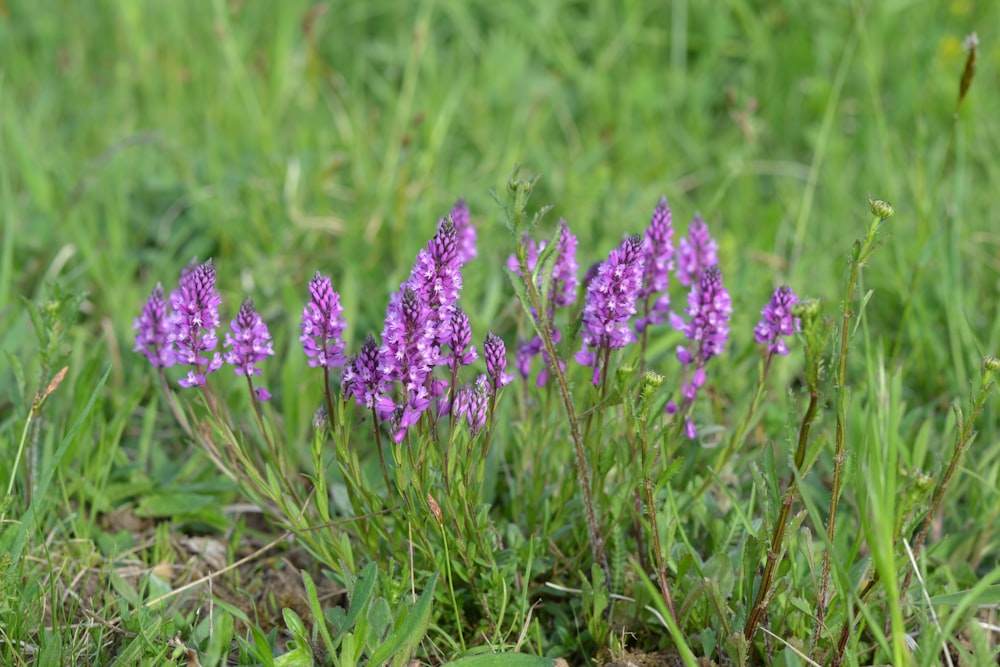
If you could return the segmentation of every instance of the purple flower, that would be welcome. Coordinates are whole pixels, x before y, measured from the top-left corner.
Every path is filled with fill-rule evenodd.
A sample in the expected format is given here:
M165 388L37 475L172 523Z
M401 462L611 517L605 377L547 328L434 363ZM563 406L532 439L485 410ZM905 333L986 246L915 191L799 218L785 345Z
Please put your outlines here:
M140 352L145 356L154 367L168 367L174 364L173 352L168 339L170 333L166 302L162 285L158 283L153 290L144 306L140 317L134 319L133 329L137 332L135 337L136 343L133 351Z
M578 242L576 237L570 232L567 221L560 219L556 255L552 268L551 280L547 296L550 309L550 317L554 308L572 305L576 299L578 267L576 256ZM539 255L547 245L546 241L539 243L533 239L526 237L526 261L529 272L534 273L537 267ZM509 270L519 276L522 274L516 254L510 254L506 263ZM536 286L541 287L541 275Z
M174 345L176 362L194 367L179 382L181 387L203 386L206 382L206 375L215 371L222 366L222 357L216 352L209 358L201 353L213 352L217 345L216 329L219 325L219 309L221 298L215 286L216 276L213 262L209 260L182 274L179 287L170 297L175 309L170 319L170 333L167 338Z
M689 226L687 238L683 238L679 240L677 275L678 281L685 286L697 284L706 268L718 264L717 254L718 246L715 240L711 236L706 221L701 217L700 213L696 213Z
M570 231L567 222L563 219L559 219L560 230L557 242L557 256L553 265L552 278L549 294L549 302L555 307L564 307L572 305L576 301L578 278L578 264L576 258L578 240Z
M476 240L477 236L475 227L471 225L470 213L467 202L463 198L459 198L451 209L449 216L457 231L458 260L460 265L464 265L477 256ZM442 219L439 223L439 229L443 224L446 219Z
M678 358L686 365L692 357L704 362L723 352L728 338L729 330L729 317L732 312L731 302L728 290L723 287L722 275L716 264L705 270L698 284L689 291L687 314L691 320L685 323L678 315L671 316L672 325L686 337L694 345L691 350L683 347L679 347Z
M453 374L458 372L460 367L471 364L479 357L474 345L470 347L471 339L471 328L467 314L461 308L456 307L452 314L450 329L451 337L448 342L451 351L448 360L449 368Z
M242 304L237 316L231 323L231 331L226 334L224 345L230 349L224 355L225 362L234 366L234 370L237 375L245 375L249 377L262 374L257 364L274 354L271 337L267 326L255 309L251 298L247 298ZM271 395L262 386L255 389L259 400L266 401Z
M379 362L379 370L388 383L399 381L407 394L403 406L395 404L387 394L380 397L377 407L381 418L386 419L402 410L396 417L398 443L402 439L406 429L414 423L430 402L427 382L433 366L439 358L435 341L435 329L431 322L431 312L413 289L405 283L401 286L402 295L398 292L393 294L388 307L383 331ZM436 391L440 389L440 385L433 385Z
M547 295L547 323L555 343L561 342L561 332L555 324L555 308L571 306L576 301L578 280L578 264L576 258L578 239L570 232L567 221L560 219L556 255L553 261L551 279ZM536 384L540 387L546 384L548 376L548 358L540 337L536 336L527 343L522 342L518 347L516 363L518 371L525 380L530 374L530 369L533 357L541 353L545 362L538 375ZM546 246L548 242L543 242L539 245L532 239L526 239L528 269L532 272L536 271L539 254ZM507 267L516 275L520 275L520 267L515 254L507 259ZM565 369L565 363L559 359L560 368ZM541 287L541 275L537 287Z
M513 380L513 375L506 373L507 361L505 344L502 339L489 331L485 340L483 348L488 374L494 394Z
M360 405L370 409L376 406L379 396L385 391L385 379L379 366L380 352L379 346L373 335L369 333L361 347L360 352L348 361L344 369L341 387L343 397L353 396L356 402Z
M672 217L666 197L661 197L655 209L649 226L646 231L644 248L645 268L642 287L638 296L644 300L645 310L643 317L638 318L636 322L636 332L642 332L646 326L663 322L670 305L670 298L666 291L669 284L669 272L674 269L674 255ZM650 305L650 300L657 294L661 295Z
M441 225L434 237L427 243L427 247L420 250L409 277L406 283L429 308L436 309L451 306L457 301L462 285L457 241L458 237L455 224L447 219Z
M635 340L635 334L629 326L629 320L636 312L636 299L642 284L644 265L642 236L634 235L629 237L617 248L611 252L607 260L601 265L588 287L582 318L583 326L581 333L583 345L574 357L578 363L595 368L592 379L594 385L599 384L602 367L601 352L621 348Z
M301 321L301 334L299 339L303 346L310 367L322 367L328 369L342 366L346 360L343 354L346 345L342 340L342 332L346 325L343 318L339 294L333 290L330 279L317 271L308 288L311 299L303 311Z
M754 337L756 342L760 344L768 344L768 354L787 355L789 351L786 345L785 337L793 335L800 327L800 320L791 316L791 307L799 301L797 296L789 286L783 285L775 290L769 302L761 312L762 318L754 329Z
M489 381L485 375L480 375L473 385L468 384L464 385L458 390L455 401L455 416L460 418L464 416L468 423L471 435L474 437L480 433L486 424L489 399L491 394Z
M689 382L682 383L681 391L684 407L690 406L696 398L698 390L706 381L705 364L713 357L723 353L728 338L729 330L729 317L732 311L729 293L723 286L722 275L716 264L704 270L698 284L692 287L688 297L688 308L686 312L690 319L687 323L679 315L671 314L671 324L689 340L690 346L677 346L677 358L685 367L693 363L695 367ZM696 429L690 419L686 417L685 432L690 439L696 437ZM666 411L672 415L678 411L677 405L672 402L667 405Z

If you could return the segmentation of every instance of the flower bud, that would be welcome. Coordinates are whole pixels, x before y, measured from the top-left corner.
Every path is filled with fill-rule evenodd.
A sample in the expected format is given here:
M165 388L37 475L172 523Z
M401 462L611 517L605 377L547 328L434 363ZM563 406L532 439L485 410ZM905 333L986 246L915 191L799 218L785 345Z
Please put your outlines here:
M876 216L883 220L892 216L894 212L892 205L885 201L881 200L874 200L868 195L868 202L871 212Z

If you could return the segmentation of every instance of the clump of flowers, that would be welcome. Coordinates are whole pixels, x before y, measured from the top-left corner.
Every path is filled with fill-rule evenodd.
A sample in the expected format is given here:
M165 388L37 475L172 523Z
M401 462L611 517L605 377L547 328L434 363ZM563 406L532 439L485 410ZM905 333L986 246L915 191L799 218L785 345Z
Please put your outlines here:
M607 260L599 268L596 275L589 283L583 312L582 347L575 357L578 363L593 368L592 382L596 387L600 382L602 371L606 369L611 350L619 349L635 340L635 335L628 322L636 312L636 299L640 291L645 265L642 236L634 235L627 238L619 247L612 251Z

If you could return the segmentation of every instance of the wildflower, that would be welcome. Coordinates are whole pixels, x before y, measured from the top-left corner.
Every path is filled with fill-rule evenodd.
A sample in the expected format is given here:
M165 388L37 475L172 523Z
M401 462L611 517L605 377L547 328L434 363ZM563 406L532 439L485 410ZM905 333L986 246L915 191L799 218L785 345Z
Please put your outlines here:
M687 238L680 239L677 256L678 260L677 273L678 281L685 286L697 284L706 268L718 263L717 252L718 246L716 242L711 236L706 221L697 212L689 225Z
M552 267L551 279L547 293L547 304L546 321L555 344L561 341L561 332L555 324L555 308L571 306L576 301L578 280L578 264L576 259L577 239L570 231L567 222L560 218L556 255ZM533 357L541 353L544 363L535 383L540 387L546 384L548 376L548 355L539 336L535 336L530 341L521 343L517 349L516 368L525 380L530 374L530 369ZM532 239L526 238L527 253L526 260L530 272L535 273L540 252L546 247L547 242L537 243ZM515 274L520 276L520 265L513 253L507 260L507 267ZM565 370L565 362L558 360L561 369ZM537 284L540 288L542 276L538 276L539 280ZM533 308L532 315L537 318Z
M237 375L245 375L249 378L254 375L261 375L261 370L256 366L269 356L274 354L271 337L267 326L255 309L251 298L247 298L242 304L237 316L232 321L230 327L231 331L226 334L224 345L230 349L224 355L225 362L234 366L234 370ZM256 387L255 392L259 400L266 401L270 398L270 394L264 387Z
M723 352L728 338L729 328L729 316L732 312L731 302L728 290L723 287L721 273L716 264L705 270L697 286L689 292L687 314L691 319L686 324L677 314L671 318L673 326L684 334L689 341L696 344L693 350L680 347L678 356L682 363L690 363L690 358L695 357L703 363Z
M487 374L490 380L494 394L513 380L513 375L506 373L507 361L505 343L501 339L490 331L485 340L483 348L487 369Z
M572 305L576 299L578 267L576 256L578 240L570 231L567 222L563 219L559 219L560 231L557 241L558 253L553 267L552 278L549 294L549 302L554 307L566 307Z
M671 324L687 338L692 347L677 346L677 358L685 367L694 363L694 369L690 381L681 384L681 394L685 408L690 406L696 398L698 390L706 381L705 364L713 357L723 353L728 338L729 330L729 317L732 311L729 293L723 286L721 273L716 264L705 269L698 283L689 293L687 314L691 321L685 322L679 315L671 314ZM684 431L690 439L696 437L696 429L689 417L685 417ZM678 406L672 402L667 404L666 411L670 414L678 413Z
M566 307L575 302L576 296L578 266L576 258L577 238L570 232L567 221L560 219L556 255L552 268L552 274L547 296L551 316L555 307ZM537 268L538 258L547 245L547 241L538 242L525 236L526 252L526 260L528 271L533 274ZM511 253L506 263L509 270L520 277L521 267L516 255ZM536 286L541 287L541 275Z
M645 261L645 268L642 287L639 292L639 298L644 300L645 312L636 322L636 331L641 333L647 326L663 322L670 305L670 298L666 291L669 284L669 272L674 269L674 255L672 219L671 213L666 197L661 197L654 211L650 224L645 233L645 243L643 249ZM661 295L650 305L650 300L657 294Z
M457 235L458 260L460 265L464 265L477 256L476 242L477 238L476 229L471 223L468 205L464 198L459 198L451 209L449 216L456 229ZM439 229L447 219L439 220Z
M385 379L379 365L380 353L379 346L373 335L369 333L361 347L360 352L352 357L345 365L341 387L344 398L353 396L356 402L360 405L370 409L375 407L379 396L385 391Z
M447 343L450 336L451 317L462 286L457 241L457 230L453 222L446 220L428 243L426 248L420 250L405 286L414 291L417 297L433 314L429 314L426 324L434 328L436 341L439 346Z
M303 311L300 326L301 334L299 338L308 359L308 366L330 369L342 366L347 361L343 353L346 345L342 340L343 330L346 326L343 317L339 294L333 290L330 279L317 271L308 286L311 299Z
M480 375L473 385L467 384L462 386L457 393L455 403L455 415L460 418L464 416L468 423L471 435L474 437L480 433L486 424L489 399L491 394L489 381L486 375Z
M215 286L216 276L213 263L210 259L182 274L178 289L170 296L175 309L170 320L170 333L168 338L175 348L175 358L178 363L194 367L178 382L182 387L205 386L206 375L215 371L222 366L222 357L214 351L217 345L216 329L219 325L218 309L221 303L221 298ZM214 352L210 358L201 353Z
M800 300L790 287L783 285L775 290L769 302L761 312L762 318L754 329L754 337L756 342L760 344L768 344L768 354L787 355L789 351L786 345L785 337L790 336L800 329L800 320L792 315L792 307Z
M635 340L635 334L629 326L629 320L636 312L636 298L641 287L644 268L643 243L641 236L635 235L629 237L617 248L611 252L607 260L601 264L588 287L582 318L583 322L582 335L583 345L574 357L580 364L594 367L592 383L598 385L602 368L601 353L620 348Z
M431 312L413 289L405 283L401 287L402 294L398 293L393 294L386 314L379 360L379 370L388 383L400 381L407 396L404 405L396 405L388 395L382 395L379 399L378 408L380 416L384 419L404 410L396 416L398 443L402 438L408 426L412 425L431 401L426 383L438 355L434 337L435 330L430 321Z
M456 307L452 314L450 329L451 337L449 341L450 353L448 360L449 367L453 374L457 374L459 367L465 365L469 365L479 357L474 344L470 348L471 336L471 328L467 314L461 308Z
M135 337L136 343L134 351L142 353L154 367L168 367L174 364L173 351L168 341L169 331L169 322L165 297L162 285L158 283L153 290L142 311L140 317L134 319L133 329L137 332Z

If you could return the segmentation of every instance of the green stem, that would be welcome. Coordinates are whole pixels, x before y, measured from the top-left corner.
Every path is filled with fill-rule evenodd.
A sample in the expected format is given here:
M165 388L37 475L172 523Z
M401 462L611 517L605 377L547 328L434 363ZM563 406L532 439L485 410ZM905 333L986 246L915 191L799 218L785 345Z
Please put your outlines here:
M865 240L856 242L853 251L850 272L844 299L840 336L840 346L836 379L836 409L834 471L827 525L827 535L828 545L833 543L843 475L843 469L846 458L847 400L847 365L850 336L850 326L853 314L852 307L861 271L879 245L878 232L884 218L876 215L869 227ZM829 584L831 560L831 550L827 548L824 552L818 599L814 638L818 638L820 632L824 625L827 603L827 593Z

